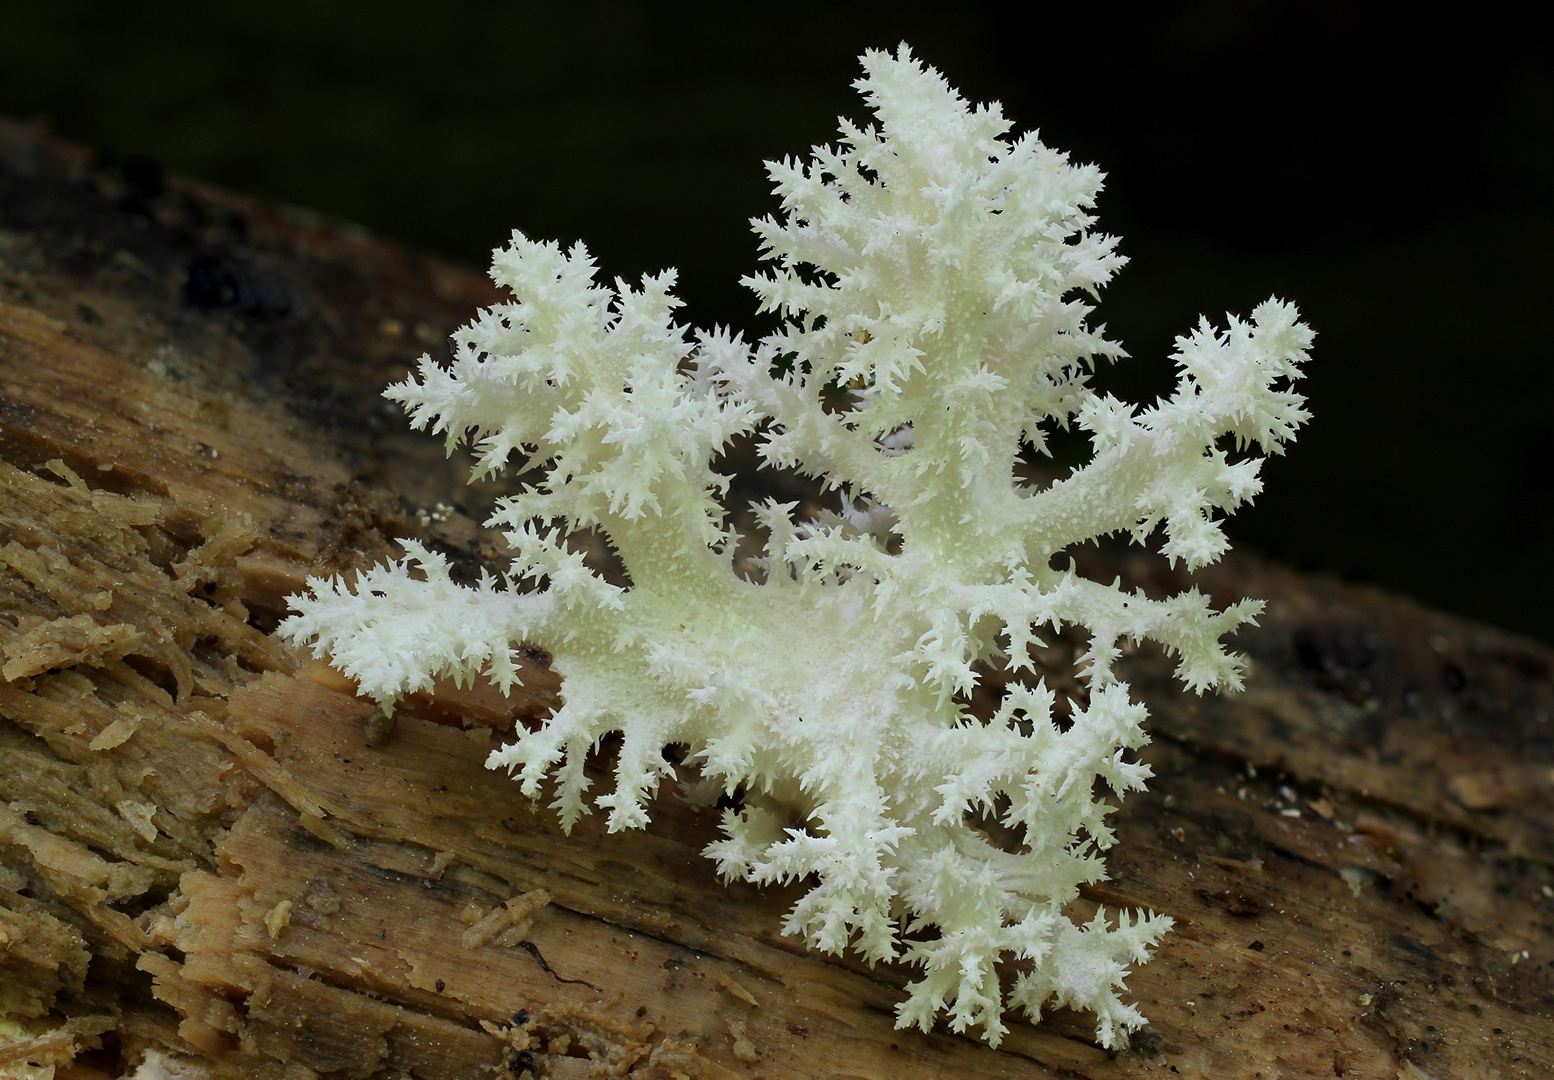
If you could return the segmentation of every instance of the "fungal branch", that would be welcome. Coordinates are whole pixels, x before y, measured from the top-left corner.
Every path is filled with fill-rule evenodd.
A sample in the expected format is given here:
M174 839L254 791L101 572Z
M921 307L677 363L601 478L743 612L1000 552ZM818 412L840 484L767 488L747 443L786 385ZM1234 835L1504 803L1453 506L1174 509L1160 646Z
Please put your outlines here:
M475 448L478 475L505 468L516 455L544 464L542 481L499 503L489 523L504 530L515 555L505 577L455 586L440 555L407 541L405 559L344 581L312 579L281 632L327 657L385 705L444 676L512 685L520 645L543 646L565 681L561 709L490 756L530 798L546 797L565 827L598 809L614 831L648 826L650 799L677 770L661 752L671 742L689 748L679 767L736 798L707 852L727 879L814 882L783 923L817 949L904 960L922 971L897 1012L900 1026L947 1023L998 1044L1008 1013L1068 1004L1095 1013L1099 1041L1112 1047L1144 1019L1120 997L1129 967L1144 962L1171 922L1153 913L1101 913L1079 926L1064 913L1082 885L1104 878L1111 802L1144 785L1145 711L1113 667L1123 639L1152 639L1179 656L1179 677L1192 690L1239 686L1241 663L1219 640L1259 610L1250 600L1217 611L1195 590L1160 601L1051 567L1052 556L1091 537L1163 529L1165 554L1200 567L1226 550L1219 519L1258 493L1260 457L1228 458L1223 440L1276 453L1308 416L1293 385L1312 337L1291 306L1271 300L1220 330L1205 323L1178 341L1179 384L1170 399L1140 410L1090 388L1093 366L1126 355L1088 322L1097 293L1124 262L1091 216L1102 174L1011 128L996 106L971 107L905 49L864 55L861 88L875 122L843 125L838 145L769 166L781 210L754 224L769 268L746 281L782 328L756 344L674 323L673 272L602 286L587 251L515 236L494 258L493 278L512 295L461 329L449 368L424 358L414 376L388 390L416 425ZM734 436L758 432L765 466L800 470L845 493L841 512L806 521L775 501L754 508L766 532L766 575L755 582L736 574L714 457ZM1088 631L1089 651L1077 661L1086 699L1061 703L1032 668L1038 630L1068 625ZM1015 480L1022 445L1044 454L1051 426L1078 425L1093 441L1091 461L1038 493ZM568 530L599 528L624 559L631 585L610 585L563 543ZM590 794L582 765L602 737L621 733L612 790ZM1004 665L1012 681L991 718L965 704L983 664ZM979 817L1022 838L1012 851L988 842Z

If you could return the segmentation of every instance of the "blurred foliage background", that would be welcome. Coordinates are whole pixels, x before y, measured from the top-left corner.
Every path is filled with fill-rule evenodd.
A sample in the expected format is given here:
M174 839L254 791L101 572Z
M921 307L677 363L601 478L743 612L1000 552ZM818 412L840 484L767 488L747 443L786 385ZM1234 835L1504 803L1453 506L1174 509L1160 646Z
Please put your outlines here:
M1203 314L1244 313L1271 293L1297 301L1319 336L1306 387L1315 418L1289 455L1266 465L1267 492L1231 522L1236 539L1301 566L1356 578L1554 643L1554 316L1554 83L1545 33L1490 4L1458 5L1440 22L1401 4L1192 1L1134 5L850 4L844 2L716 3L275 0L262 4L12 1L0 5L0 112L46 124L110 157L154 159L168 170L359 222L388 237L482 266L514 226L540 238L585 239L610 276L678 266L689 321L757 328L750 295L736 283L757 264L747 218L773 209L761 160L800 153L834 135L837 115L863 113L851 84L859 51L907 41L972 101L999 100L1019 127L1108 171L1099 219L1131 258L1097 313L1135 358L1102 374L1102 384L1136 401L1171 387L1171 343Z

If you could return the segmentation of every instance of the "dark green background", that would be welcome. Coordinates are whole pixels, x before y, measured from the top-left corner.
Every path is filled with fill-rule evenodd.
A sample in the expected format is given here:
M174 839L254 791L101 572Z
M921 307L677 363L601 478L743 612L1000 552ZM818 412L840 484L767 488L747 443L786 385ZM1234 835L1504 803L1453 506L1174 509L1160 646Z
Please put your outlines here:
M837 114L858 115L856 54L906 40L973 100L999 99L1016 122L1110 173L1100 219L1134 261L1106 293L1099 315L1136 357L1104 379L1135 400L1170 386L1169 343L1202 313L1245 312L1272 292L1297 301L1319 335L1307 387L1315 419L1286 457L1268 464L1266 494L1231 523L1238 539L1304 566L1355 577L1554 642L1554 486L1554 338L1550 299L1554 276L1554 90L1545 31L1488 4L1459 5L1450 21L1431 22L1404 5L1232 3L1067 6L774 4L275 2L263 4L129 4L122 2L0 5L0 109L116 155L147 154L173 171L358 221L390 237L479 264L515 225L534 236L586 241L612 276L678 265L690 321L752 327L751 300L735 282L756 264L746 218L772 208L760 162L832 137Z

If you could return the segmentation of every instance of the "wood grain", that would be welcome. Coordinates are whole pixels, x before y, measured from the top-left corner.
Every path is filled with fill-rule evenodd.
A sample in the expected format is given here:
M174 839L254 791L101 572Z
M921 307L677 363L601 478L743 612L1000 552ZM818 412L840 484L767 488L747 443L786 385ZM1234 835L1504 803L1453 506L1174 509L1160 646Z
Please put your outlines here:
M267 635L308 574L346 570L389 555L396 535L436 542L465 574L500 558L499 542L476 523L499 484L467 488L437 444L408 435L376 393L493 294L480 278L347 229L184 183L149 201L128 198L109 170L29 129L0 126L0 653L0 1033L0 1075L73 1077L194 1075L276 1077L1132 1077L1536 1077L1554 1074L1554 660L1544 647L1364 589L1236 556L1195 579L1220 600L1264 596L1268 613L1237 642L1253 660L1245 693L1200 699L1182 693L1157 652L1130 655L1126 675L1151 709L1153 783L1119 810L1110 881L1086 891L1076 910L1144 906L1173 915L1178 928L1128 984L1151 1023L1119 1054L1096 1047L1086 1017L1058 1011L992 1050L971 1038L893 1028L908 971L808 953L779 929L799 890L720 885L699 850L717 835L713 815L666 791L645 833L611 837L590 817L569 836L481 762L501 733L544 714L566 689L535 655L514 698L450 688L408 702L388 740L368 746L368 708L338 676ZM1166 593L1188 583L1148 553L1085 548L1086 569Z

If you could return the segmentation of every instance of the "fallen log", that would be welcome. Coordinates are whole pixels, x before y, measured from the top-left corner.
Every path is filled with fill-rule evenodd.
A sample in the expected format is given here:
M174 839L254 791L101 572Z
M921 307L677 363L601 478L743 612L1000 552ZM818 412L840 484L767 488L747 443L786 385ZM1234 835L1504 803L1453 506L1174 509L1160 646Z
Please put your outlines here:
M1120 1053L1098 1048L1087 1017L1056 1012L991 1049L971 1037L893 1028L905 971L808 952L779 928L799 890L720 885L700 849L717 836L716 815L666 791L646 833L612 837L588 817L569 836L481 762L505 730L544 714L565 690L535 653L513 698L448 687L406 702L391 733L369 731L372 710L339 675L268 635L307 576L368 565L408 535L439 546L466 575L501 562L501 541L478 524L499 482L467 487L436 441L412 436L377 393L496 293L482 277L330 223L179 181L152 193L31 129L3 126L0 149L0 1076L51 1077L768 1077L1530 1077L1554 1074L1554 661L1547 648L1389 596L1236 555L1196 579L1220 600L1263 596L1267 614L1236 643L1253 661L1244 693L1200 699L1183 695L1158 652L1128 656L1128 680L1151 708L1153 783L1118 810L1109 881L1086 891L1079 908L1147 907L1173 916L1177 928L1128 984L1151 1023ZM1078 556L1143 588L1176 592L1187 580L1148 553L1089 549Z

